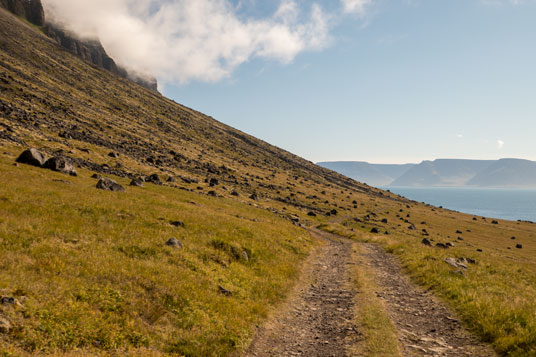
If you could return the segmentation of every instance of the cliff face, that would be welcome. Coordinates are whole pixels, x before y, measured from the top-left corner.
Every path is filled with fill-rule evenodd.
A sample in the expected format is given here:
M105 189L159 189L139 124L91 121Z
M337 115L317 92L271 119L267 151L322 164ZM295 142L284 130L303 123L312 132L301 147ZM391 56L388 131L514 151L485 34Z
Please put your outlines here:
M38 26L43 26L45 23L45 16L43 7L40 0L0 0L0 6L8 10L18 16L25 18L30 22Z
M95 65L122 77L130 80L150 90L157 91L157 80L154 78L143 78L124 69L119 67L111 57L107 54L99 40L80 40L75 36L53 24L46 24L44 11L41 0L0 0L0 6L6 9L16 15L24 18L36 25L40 26L44 26L44 33L70 52Z

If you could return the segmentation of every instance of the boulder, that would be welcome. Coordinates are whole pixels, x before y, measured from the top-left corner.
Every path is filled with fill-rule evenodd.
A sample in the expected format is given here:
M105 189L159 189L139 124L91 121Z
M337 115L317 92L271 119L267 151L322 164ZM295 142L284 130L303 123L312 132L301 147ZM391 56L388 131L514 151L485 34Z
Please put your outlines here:
M212 187L213 187L219 184L219 180L215 178L211 178L209 181L209 186Z
M101 178L98 182L96 186L96 188L115 192L123 192L125 191L124 187L115 181L111 179L107 178Z
M45 168L73 176L77 176L76 170L74 166L68 158L62 156L59 156L48 159L43 166Z
M516 244L516 248L518 249L522 249L523 245L522 247L522 244Z
M30 148L21 153L17 159L16 158L16 162L35 166L40 167L44 165L46 159L45 158L44 154L42 153L38 150L34 148Z
M308 216L315 217L317 216L316 213L315 213L311 211L310 210L307 214Z
M258 197L256 193L254 193L250 195L249 198L253 200L258 200Z
M431 246L432 244L430 240L426 238L425 238L420 242L423 244L427 246Z
M130 183L130 186L139 187L144 187L143 181L139 178L135 178L137 179L133 179Z
M221 294L229 297L232 296L232 292L219 285L218 288L218 292Z
M435 246L435 247L443 249L447 249L450 247L446 244L442 243L437 243Z
M185 225L184 222L180 221L170 221L170 224L176 227L183 227L184 229Z
M370 232L373 233L378 234L376 233L380 233L379 232L378 228L374 227L373 227Z
M168 177L167 182L172 183L176 183L177 181L178 180L174 177Z
M95 179L99 179L99 180L103 177L99 174L96 173L92 175L91 178Z
M174 238L170 238L166 243L166 245L171 247L173 248L180 249L184 246L183 245L178 239Z
M119 156L119 154L114 152L110 152L108 155L109 157L114 158L118 158Z
M145 182L149 182L155 184L161 184L161 181L158 175L157 174L153 174L149 176L148 175L145 179Z
M232 196L238 197L239 195L239 193L235 190L234 189L231 193Z

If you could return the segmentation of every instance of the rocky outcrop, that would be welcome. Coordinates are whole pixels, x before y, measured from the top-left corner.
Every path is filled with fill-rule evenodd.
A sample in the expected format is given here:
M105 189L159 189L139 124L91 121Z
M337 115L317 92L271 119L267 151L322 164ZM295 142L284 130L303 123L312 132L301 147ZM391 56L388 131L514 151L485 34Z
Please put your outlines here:
M0 6L6 9L16 15L22 17L26 19L30 22L38 26L43 26L45 23L45 17L44 10L42 5L41 0L0 0Z
M70 52L95 65L116 74L126 77L126 73L120 72L114 60L110 57L108 55L100 42L96 40L80 40L68 32L59 28L55 25L48 23L45 29L45 34L56 41L59 44Z
M95 65L102 68L151 90L157 91L157 79L150 77L145 77L128 71L118 66L115 62L106 52L99 40L84 40L78 39L75 35L68 32L53 24L46 23L45 16L41 0L0 0L0 6L6 9L16 15L24 18L35 25L44 26L44 33L70 52Z

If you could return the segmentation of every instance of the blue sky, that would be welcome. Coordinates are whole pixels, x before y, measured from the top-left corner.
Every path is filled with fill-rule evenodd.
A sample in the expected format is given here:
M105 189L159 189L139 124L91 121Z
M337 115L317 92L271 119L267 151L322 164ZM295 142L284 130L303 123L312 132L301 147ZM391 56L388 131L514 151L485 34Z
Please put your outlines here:
M254 54L229 69L225 75L210 79L194 77L179 81L168 81L163 89L165 95L183 104L201 111L225 123L313 161L356 160L383 163L419 162L426 159L453 158L495 159L505 157L515 157L536 160L534 137L536 133L536 3L532 1L434 0L373 0L363 8L345 11L337 0L316 1L327 20L326 36L320 44L307 45L284 59ZM244 22L274 17L274 13L280 8L280 1L235 0L231 5L238 18ZM296 1L301 21L307 22L312 9L312 1ZM159 75L160 81L166 81L165 75Z

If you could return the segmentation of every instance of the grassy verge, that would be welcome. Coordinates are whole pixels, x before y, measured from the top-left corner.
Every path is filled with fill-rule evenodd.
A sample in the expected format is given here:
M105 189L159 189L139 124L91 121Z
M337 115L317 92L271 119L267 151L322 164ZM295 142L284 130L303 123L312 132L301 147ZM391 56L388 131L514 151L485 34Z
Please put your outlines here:
M308 234L273 214L238 202L149 184L144 188L130 188L127 180L117 180L128 189L124 194L96 190L90 171L80 170L77 178L23 165L12 167L12 158L1 156L0 164L0 296L15 297L20 304L0 306L0 316L11 323L11 331L0 334L0 354L17 356L32 353L123 353L157 355L219 356L246 347L254 328L266 314L269 307L282 299L296 277L297 268L314 243ZM173 236L185 245L181 250L168 247L164 243ZM169 221L183 221L186 227L174 227ZM219 291L219 285L233 293L228 297ZM247 260L241 252L247 252Z
M377 288L374 271L369 267L369 263L366 258L362 253L363 248L356 244L354 247L354 261L356 262L355 277L355 283L358 289L358 293L356 296L356 319L359 330L363 335L364 339L359 345L352 349L352 354L374 357L402 356L401 355L397 333L395 328L387 313L385 305L376 295Z

